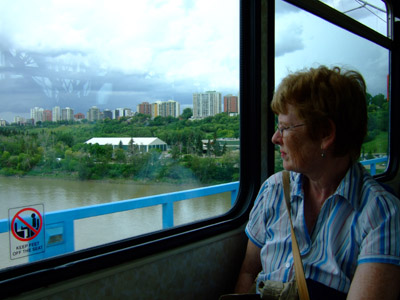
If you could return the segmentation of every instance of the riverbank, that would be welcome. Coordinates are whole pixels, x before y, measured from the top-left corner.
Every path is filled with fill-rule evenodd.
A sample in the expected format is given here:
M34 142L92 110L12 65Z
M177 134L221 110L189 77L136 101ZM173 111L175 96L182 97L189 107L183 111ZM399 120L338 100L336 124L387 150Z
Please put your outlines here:
M39 178L53 180L67 180L83 182L103 182L121 184L146 184L150 185L154 184L173 185L187 184L203 186L207 186L225 183L228 183L225 181L217 181L206 183L202 183L198 180L188 177L187 178L173 179L167 177L160 179L127 178L119 177L115 178L108 177L96 179L80 179L77 172L64 172L58 171L51 173L46 173L38 171L33 170L28 173L24 174L9 174L11 175L0 174L0 178Z
M191 155L187 155L177 160L155 156L148 154L139 155L131 158L132 161L124 163L117 163L112 161L104 162L97 162L92 158L88 156L84 159L76 159L66 158L51 162L44 160L37 162L36 166L21 170L14 168L6 167L0 168L0 175L11 176L24 176L28 175L33 176L75 179L84 181L89 180L124 180L177 183L176 184L184 183L199 182L208 185L238 181L239 175L239 153L230 153L218 158L214 157L206 157Z

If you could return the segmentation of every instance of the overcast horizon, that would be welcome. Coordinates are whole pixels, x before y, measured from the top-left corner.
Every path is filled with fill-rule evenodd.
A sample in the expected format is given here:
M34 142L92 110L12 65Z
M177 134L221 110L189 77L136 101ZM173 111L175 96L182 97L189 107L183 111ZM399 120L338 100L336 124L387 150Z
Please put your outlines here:
M182 109L192 106L192 93L214 90L224 95L228 94L239 95L239 0L205 0L197 1L181 0L161 1L157 0L139 1L115 0L111 1L81 0L56 1L46 0L2 0L0 15L0 118L12 123L14 116L30 118L30 109L36 107L50 109L56 106L73 108L75 113L86 113L90 107L97 106L100 110L126 107L135 111L138 103L174 100L180 103ZM364 75L370 94L386 93L386 77L388 73L388 52L370 42L357 38L338 28L288 4L278 1L276 5L276 84L288 73L307 67L314 67L320 64L345 66L359 71ZM379 10L355 9L360 4L356 1L326 1L343 11L350 11L349 15L381 31L386 25L378 15Z

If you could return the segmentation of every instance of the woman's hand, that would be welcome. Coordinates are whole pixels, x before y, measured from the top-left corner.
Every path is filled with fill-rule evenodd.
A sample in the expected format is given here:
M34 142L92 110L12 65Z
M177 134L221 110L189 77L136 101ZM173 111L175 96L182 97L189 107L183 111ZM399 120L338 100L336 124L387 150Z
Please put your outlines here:
M238 280L235 289L235 293L247 293L254 282L258 274L261 270L262 266L261 267L260 251L261 249L249 240L247 246L245 257L240 271Z

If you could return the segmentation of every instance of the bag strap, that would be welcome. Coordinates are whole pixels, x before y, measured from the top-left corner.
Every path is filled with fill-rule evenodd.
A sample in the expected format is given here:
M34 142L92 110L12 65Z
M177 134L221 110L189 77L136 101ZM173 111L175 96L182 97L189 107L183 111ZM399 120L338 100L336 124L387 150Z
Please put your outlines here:
M303 266L297 241L295 234L291 217L290 193L290 180L288 171L283 171L283 176L282 174L284 192L285 200L289 218L290 222L291 230L292 248L293 252L294 262L296 281L298 287L299 295L300 300L310 300L309 295L305 278Z

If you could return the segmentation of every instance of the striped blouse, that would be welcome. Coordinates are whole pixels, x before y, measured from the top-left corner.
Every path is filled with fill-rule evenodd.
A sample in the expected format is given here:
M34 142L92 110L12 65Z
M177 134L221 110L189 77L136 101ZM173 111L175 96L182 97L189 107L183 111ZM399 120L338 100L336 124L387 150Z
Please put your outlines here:
M302 189L303 175L295 172L290 172L291 187L291 215L305 270L305 276L337 290L347 293L358 264L373 262L386 263L400 265L400 204L398 199L387 191L371 177L361 164L357 163L350 168L334 194L324 202L312 232L308 232L303 214L304 200L304 194ZM286 282L292 280L294 276L293 259L291 247L290 226L282 186L282 173L277 173L265 181L261 188L251 212L249 221L246 227L246 233L250 240L261 249L262 270L257 281L268 280Z

